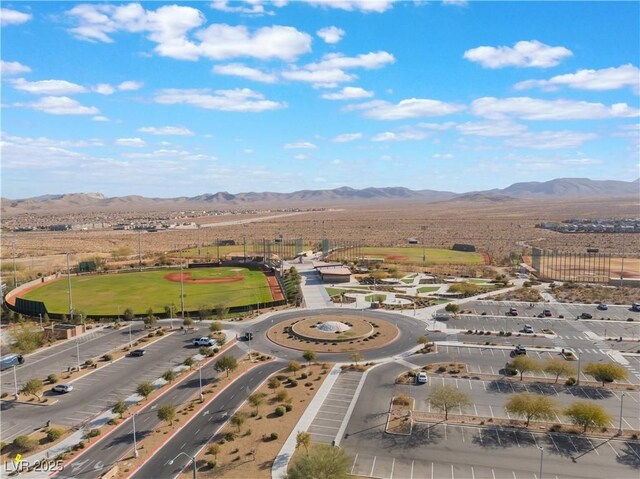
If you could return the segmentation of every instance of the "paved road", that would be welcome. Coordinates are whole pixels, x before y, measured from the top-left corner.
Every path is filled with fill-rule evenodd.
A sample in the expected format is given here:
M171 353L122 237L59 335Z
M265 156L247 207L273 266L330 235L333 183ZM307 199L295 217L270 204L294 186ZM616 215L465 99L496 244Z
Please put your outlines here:
M79 344L80 360L81 364L88 359L98 357L129 342L129 328L114 330L110 328L98 328L75 340L67 341L61 344L49 347L27 356L24 364L17 367L16 372L19 388L31 377L45 378L50 374L58 375L69 367L75 367L78 363L77 353ZM0 376L3 391L14 391L14 372L10 369L2 372ZM132 336L133 340L145 334L143 322L132 322Z
M160 478L174 478L185 468L191 467L189 460L183 456L178 457L172 465L167 464L181 451L194 457L201 448L214 439L219 430L242 404L251 393L268 377L285 366L284 362L271 362L256 367L233 383L217 396L199 416L181 428L177 435L154 454L150 461L146 464L131 477L139 479Z
M90 479L98 478L123 456L132 452L133 437L132 432L132 422L130 418L121 423L110 435L103 438L101 442L66 466L64 470L54 476L60 478L75 478ZM136 415L136 427L138 440L153 433L160 423L157 417L156 410L160 405L173 404L178 407L188 402L191 397L196 394L199 387L198 371L194 372L183 379L164 395L152 401ZM214 369L215 362L211 362L202 369L202 376L203 386L210 385L218 381L219 374ZM225 354L240 358L245 353L237 346L233 346Z
M134 393L138 383L146 380L153 381L161 376L165 371L181 364L188 357L198 353L198 349L190 346L191 338L200 336L197 330L185 336L179 331L168 335L148 346L143 346L147 352L143 357L125 357L101 368L73 382L74 389L70 394L58 395L47 390L43 396L53 399L58 399L57 403L47 407L22 404L15 404L10 401L0 401L0 409L2 413L2 440L7 442L16 436L40 428L49 420L54 424L68 427L78 425L111 407L119 399L123 399Z
M411 436L388 435L384 433L389 401L398 388L389 380L407 368L403 365L392 363L372 369L367 378L340 445L353 457L352 472L367 477L407 479L412 478L507 478L511 479L532 478L538 473L540 456L539 446L544 448L544 477L581 478L594 478L610 477L636 479L640 468L640 444L636 441L613 441L588 452L595 444L577 437L555 434L534 435L523 433L517 436L508 430L455 427L440 425L417 425ZM571 458L584 454L574 463Z

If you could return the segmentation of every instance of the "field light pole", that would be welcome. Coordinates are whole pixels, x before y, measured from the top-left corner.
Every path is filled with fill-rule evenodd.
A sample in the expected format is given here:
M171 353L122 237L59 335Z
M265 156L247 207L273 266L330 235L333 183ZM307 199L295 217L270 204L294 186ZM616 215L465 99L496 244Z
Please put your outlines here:
M625 237L623 232L622 234L622 256L621 261L620 282L620 287L624 286L623 285L624 273L624 259L625 241Z
M131 322L129 322L129 348L133 347L132 346L132 332L131 328L132 326Z
M579 386L580 384L581 363L581 354L582 353L578 352L578 361L577 374L577 378L576 385Z
M68 288L68 300L69 318L71 323L73 323L73 309L72 296L71 281L70 258L69 260L70 253L66 253L67 270Z
M181 451L174 458L168 462L168 465L172 465L179 456L184 455L188 458L189 458L192 463L192 475L193 479L196 479L196 458L186 453Z
M133 437L133 454L135 458L137 458L139 454L137 448L136 432L135 419L136 413L132 413Z
M422 232L422 248L423 252L422 256L423 268L423 272L426 266L426 257L425 240L426 226L421 226Z
M540 451L540 464L539 475L539 479L542 479L543 469L543 457L544 449L542 446L538 446L538 447Z
M620 400L620 411L619 424L618 435L621 435L622 433L623 410L623 398L625 397L625 393L622 393Z
M181 295L181 315L183 319L184 317L184 292L183 271L183 263L181 258L180 263L180 275Z

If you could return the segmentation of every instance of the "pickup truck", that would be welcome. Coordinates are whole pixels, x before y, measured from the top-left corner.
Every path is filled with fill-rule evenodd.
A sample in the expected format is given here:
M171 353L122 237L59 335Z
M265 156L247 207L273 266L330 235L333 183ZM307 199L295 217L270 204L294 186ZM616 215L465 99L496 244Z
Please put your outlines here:
M214 341L211 338L207 337L202 337L200 338L194 338L192 341L192 345L195 346L207 346L209 347L214 345Z

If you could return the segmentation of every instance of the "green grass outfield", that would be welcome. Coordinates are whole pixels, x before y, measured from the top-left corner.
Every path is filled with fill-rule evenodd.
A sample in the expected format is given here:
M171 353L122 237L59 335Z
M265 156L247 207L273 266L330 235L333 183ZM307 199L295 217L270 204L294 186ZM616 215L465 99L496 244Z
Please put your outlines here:
M178 309L180 305L180 282L165 281L164 276L171 273L179 273L180 269L165 269L152 271L71 277L74 309L93 315L113 315L122 314L127 307L131 307L136 315L144 313L151 307L155 313L164 312L164 306L173 303ZM259 271L251 271L246 268L222 268L197 268L184 270L193 279L235 277L238 269L245 280L230 283L196 284L185 282L184 287L185 310L197 310L199 306L205 304L213 306L222 303L229 307L273 301L266 277ZM50 313L68 313L68 285L66 277L56 281L45 284L25 294L24 299L43 301Z
M420 247L399 247L395 248L389 247L363 247L362 254L366 257L377 257L384 258L386 263L415 264L422 265L423 249ZM444 249L432 249L426 248L426 264L455 264L482 265L484 262L482 255L472 252L463 252ZM393 258L395 256L400 258Z

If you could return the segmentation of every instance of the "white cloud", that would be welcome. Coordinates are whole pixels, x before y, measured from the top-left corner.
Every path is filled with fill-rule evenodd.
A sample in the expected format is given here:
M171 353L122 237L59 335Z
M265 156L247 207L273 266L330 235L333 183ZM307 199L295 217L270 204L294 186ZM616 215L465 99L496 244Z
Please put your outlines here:
M338 69L311 71L303 69L295 69L282 72L282 76L286 79L311 83L315 87L331 88L335 87L340 83L352 81L358 77Z
M538 149L547 149L570 148L578 147L586 142L597 138L597 134L579 132L573 131L562 130L558 131L551 131L529 132L522 134L506 140L505 144L512 147Z
M445 5L456 6L465 6L469 3L468 2L467 0L443 0L443 2L441 2Z
M362 133L344 133L346 134L342 134L338 135L332 139L333 142L338 143L344 143L353 141L361 139L363 137Z
M142 127L137 130L140 132L154 135L177 136L193 136L195 135L192 131L185 127L179 126L165 126L163 127Z
M454 158L454 155L449 153L443 154L437 153L432 155L432 158L437 159L450 159Z
M215 0L209 5L213 9L230 13L238 13L246 15L262 16L263 15L274 15L273 11L266 10L264 7L264 2L261 0L245 0L244 2L234 1L232 6L228 0ZM276 7L281 7L286 5L287 1L275 1L273 2L268 2L269 6Z
M418 127L430 130L439 131L443 131L448 130L456 126L456 122L434 123L427 123L421 122L417 124Z
M101 115L97 115L92 118L92 121L99 122L108 122L111 120L105 116Z
M302 153L294 155L294 159L299 160L308 160L313 159L313 155L307 154L303 154Z
M149 40L157 44L153 50L159 55L184 60L197 60L200 56L218 60L242 57L265 59L275 58L290 61L311 50L311 36L292 27L286 26L274 26L262 27L251 33L247 27L240 25L213 24L204 29L196 30L207 21L201 11L195 8L179 5L166 5L153 10L145 10L138 2L122 6L95 4L83 4L75 6L67 13L77 25L69 31L78 38L90 41L113 42L112 35L121 31L146 33ZM195 40L188 36L194 32Z
M544 100L527 97L515 97L500 99L493 97L483 97L473 101L471 108L473 114L492 119L502 119L513 117L529 120L550 120L601 119L614 118L637 117L640 112L625 103L619 103L608 106L601 103L592 103L583 101L563 100Z
M252 149L248 148L243 150L242 149L243 153L248 154L253 154L255 151Z
M602 160L593 159L585 158L579 158L575 159L570 159L562 160L562 163L572 165L577 165L581 166L590 165L602 164Z
M380 120L395 120L411 118L441 116L455 113L466 109L463 105L448 103L437 100L412 98L403 100L396 104L392 104L388 102L380 100L354 105L350 105L345 108L346 111L357 110L363 110L363 115L368 118Z
M277 102L264 99L264 95L249 89L217 90L212 93L210 89L165 89L160 91L154 96L154 101L161 104L186 104L212 110L243 112L258 112L283 108L286 107L286 103Z
M615 67L597 70L589 69L580 70L575 73L555 76L548 80L528 80L518 83L513 87L517 90L521 90L536 87L546 90L554 90L561 86L566 86L576 89L598 91L618 89L626 87L630 87L636 93L640 93L640 69L630 64L626 64L619 67Z
M121 138L116 140L115 143L120 146L133 147L143 147L147 144L146 143L142 138L137 137L135 138Z
M116 90L115 89L112 85L105 83L101 83L92 87L93 91L102 95L109 95L113 94Z
M373 137L372 137L371 141L375 142L398 141L419 141L424 139L428 137L431 133L425 131L413 129L411 128L407 128L397 132L388 131L377 134Z
M574 55L571 51L564 47L560 46L553 47L540 42L536 40L531 41L522 41L518 42L512 47L502 46L496 47L486 46L482 46L468 50L464 54L464 58L474 62L480 63L483 67L495 69L509 66L524 67L538 67L545 68L557 65L561 61L565 58Z
M286 149L315 149L318 147L314 144L306 141L299 141L301 142L289 143L284 145L285 150Z
M58 115L95 115L99 113L99 110L95 107L90 107L84 106L75 100L65 96L47 96L39 99L38 101L30 103L20 103L15 106L22 106L31 108L46 113Z
M29 67L18 62L9 62L0 60L0 72L3 76L19 74L31 72L31 70Z
M341 41L344 35L345 35L345 31L339 28L334 26L329 26L331 27L326 27L321 29L316 32L317 35L328 44L335 44Z
M213 67L212 71L217 74L233 76L238 76L249 80L267 83L275 83L277 80L277 76L272 74L267 73L255 68L252 68L240 63L231 63L233 64L217 65Z
M465 135L471 135L489 137L495 137L512 136L520 134L526 131L526 126L508 121L485 121L483 122L467 122L457 126L458 131Z
M143 84L142 82L134 81L124 81L117 85L117 89L120 91L133 91L138 90L142 88Z
M6 8L0 8L0 25L2 26L15 25L25 23L32 19L32 15L27 13L22 12Z
M19 78L20 79L9 80L13 87L19 90L34 94L55 95L65 95L77 93L82 93L87 91L85 87L77 84L62 80L47 80L32 82Z
M369 98L374 96L374 92L365 90L365 89L358 87L343 87L339 92L323 94L322 98L330 100L346 100L364 98Z
M356 11L381 13L391 8L393 3L398 0L309 0L307 3L313 6L318 6L322 7L339 9L349 11Z

